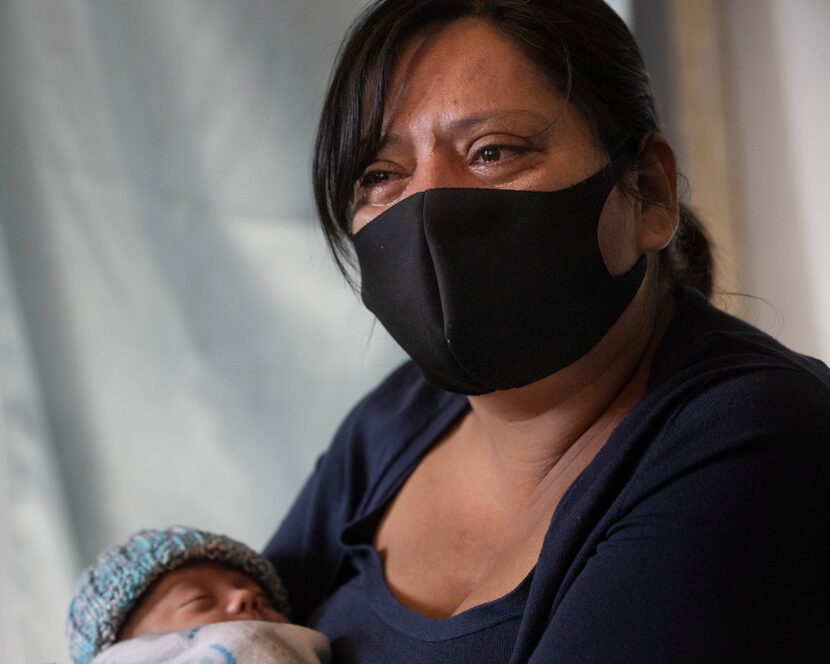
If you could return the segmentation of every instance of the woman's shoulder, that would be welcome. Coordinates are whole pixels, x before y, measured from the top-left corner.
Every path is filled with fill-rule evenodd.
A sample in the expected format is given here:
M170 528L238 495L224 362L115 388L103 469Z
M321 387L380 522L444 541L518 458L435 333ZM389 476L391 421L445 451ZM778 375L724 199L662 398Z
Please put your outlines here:
M463 397L440 390L427 383L421 371L412 361L408 360L393 370L355 405L343 421L335 437L335 442L347 440L352 443L371 448L377 446L388 447L388 444L377 442L392 438L408 439L417 434L439 414L463 401Z
M703 371L685 384L669 402L661 432L651 450L652 454L681 452L691 466L700 463L702 459L729 454L751 455L760 452L769 457L799 455L802 459L824 464L830 473L830 381L826 371L811 371L795 362L791 363L777 361L765 364L738 364Z
M794 482L805 466L821 467L830 473L830 371L822 362L790 350L762 331L713 307L699 294L687 293L655 362L648 394L635 411L637 430L650 431L642 438L649 441L639 465L641 479L680 476L710 465L744 464L756 474L760 468L791 468ZM749 481L754 475L749 473L737 475Z
M667 486L681 478L694 484L696 477L709 486L708 473L724 472L735 495L758 484L763 477L770 479L770 491L775 484L788 483L809 492L809 478L814 478L817 491L830 467L830 371L822 362L792 351L758 329L714 308L696 295L691 302L681 303L678 317L660 352L659 365L655 368L649 393L637 409L638 430L649 431L634 483L649 494L655 486Z
M830 369L820 360L799 353L788 348L769 335L750 324L715 307L703 295L691 289L684 289L678 298L676 314L655 358L650 380L650 390L681 390L693 383L692 391L709 391L724 382L739 384L743 382L754 390L772 388L781 380L785 372L794 374L789 380L801 381L820 395L830 394Z
M365 491L389 474L389 468L394 464L407 465L406 457L413 457L410 462L430 446L444 425L451 420L466 407L466 401L462 396L446 392L429 385L416 365L410 360L396 368L356 404L342 422L321 462L338 476L358 478Z
M427 386L416 366L409 361L394 370L353 408L339 427L330 446L321 456L297 499L264 552L282 573L298 620L305 620L329 591L343 555L341 534L348 524L365 515L392 484L399 472L418 451L429 444L429 428L452 412L453 396Z
M417 428L422 426L424 418L430 416L444 408L454 395L435 388L426 382L421 371L412 360L407 360L395 368L375 387L358 402L347 418L360 423L364 426L380 425L385 427L396 423L406 428Z

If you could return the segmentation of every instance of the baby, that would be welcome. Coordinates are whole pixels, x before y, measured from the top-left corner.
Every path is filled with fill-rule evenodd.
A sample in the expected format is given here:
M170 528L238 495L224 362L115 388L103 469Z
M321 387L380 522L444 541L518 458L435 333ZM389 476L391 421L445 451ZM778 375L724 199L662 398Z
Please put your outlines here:
M178 526L160 530L144 530L99 555L95 563L82 573L69 609L67 628L73 664L183 664L190 662L225 664L317 664L330 662L329 646L323 634L288 622L289 609L283 585L269 561L241 543L221 535Z

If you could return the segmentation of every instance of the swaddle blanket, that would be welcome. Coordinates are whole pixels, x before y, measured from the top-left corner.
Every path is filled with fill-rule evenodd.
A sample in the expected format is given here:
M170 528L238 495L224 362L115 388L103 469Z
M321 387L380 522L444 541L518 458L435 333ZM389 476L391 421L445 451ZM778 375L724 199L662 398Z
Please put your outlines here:
M182 631L145 635L117 643L103 651L93 660L91 664L330 664L329 643L321 633L297 625L259 621L234 621L201 626Z

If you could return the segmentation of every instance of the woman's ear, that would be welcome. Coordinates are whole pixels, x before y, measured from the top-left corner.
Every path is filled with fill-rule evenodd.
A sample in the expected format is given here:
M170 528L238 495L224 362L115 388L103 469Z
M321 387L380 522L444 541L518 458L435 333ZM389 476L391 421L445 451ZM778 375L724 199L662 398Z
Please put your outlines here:
M679 224L679 203L677 193L677 182L676 163L674 153L666 138L660 133L654 132L645 136L640 143L637 160L636 188L639 195L639 206L637 237L639 252L659 251L669 244L676 232Z

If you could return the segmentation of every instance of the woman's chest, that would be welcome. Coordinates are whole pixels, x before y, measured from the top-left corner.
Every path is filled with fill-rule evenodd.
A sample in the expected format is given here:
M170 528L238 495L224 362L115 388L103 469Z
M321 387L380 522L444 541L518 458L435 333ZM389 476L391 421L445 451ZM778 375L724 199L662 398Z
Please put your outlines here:
M379 568L372 569L378 561L365 558L357 562L358 572L330 595L311 618L310 626L324 633L330 640L333 660L339 664L387 664L391 662L417 662L421 664L445 664L449 662L487 662L491 664L505 664L510 660L516 641L526 597L519 593L494 607L473 610L445 620L433 620L410 611L396 601L386 591Z
M607 438L603 429L593 436L584 436L553 464L543 464L544 470L529 482L521 474L494 462L476 432L472 419L467 418L451 431L424 457L387 506L372 541L382 560L386 583L390 591L401 603L420 614L436 618L456 615L470 608L496 600L513 591L534 569L549 531L554 513L564 494L594 457Z
M535 567L556 503L551 501L523 512L508 512L502 509L483 509L479 494L484 487L471 487L474 477L459 478L454 481L438 480L427 465L413 474L389 506L375 534L374 545L380 555L386 583L392 595L407 608L434 619L453 616L473 607L501 598L516 589Z
M475 534L465 531L434 533L430 540L424 531L420 539L415 531L398 540L395 536L379 537L377 545L383 565L385 582L391 594L406 607L422 615L434 618L443 618L459 614L469 609L501 598L515 590L535 567L545 533L528 532L524 538L518 538L514 532L504 532L495 526L488 534Z

